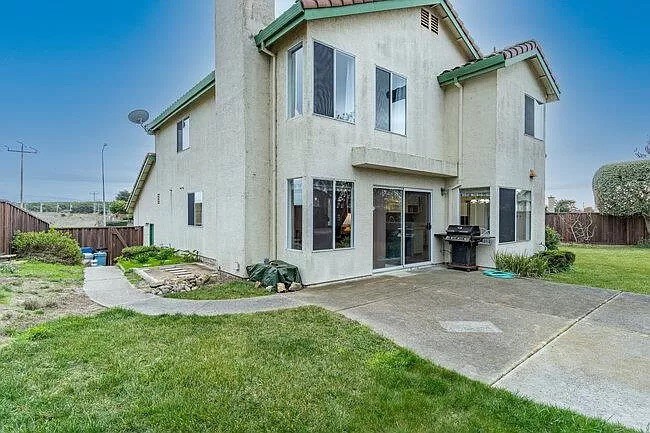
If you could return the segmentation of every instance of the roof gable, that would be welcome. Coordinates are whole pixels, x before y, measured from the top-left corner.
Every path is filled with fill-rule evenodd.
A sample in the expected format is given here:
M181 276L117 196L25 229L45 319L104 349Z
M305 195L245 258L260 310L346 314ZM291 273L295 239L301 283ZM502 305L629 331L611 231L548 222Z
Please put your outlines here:
M549 101L558 101L561 93L556 79L552 72L540 45L536 41L531 40L505 48L486 57L473 61L450 70L445 71L438 76L438 81L441 86L445 86L457 82L461 82L484 74L505 67L524 61L530 61L537 76L545 90Z
M160 114L151 122L146 127L147 131L151 134L157 131L166 121L200 97L215 86L215 72L213 71L204 78Z
M300 0L263 30L254 39L260 50L271 46L292 30L309 21L368 13L386 11L424 6L432 6L439 10L443 22L447 22L457 40L465 49L470 59L481 59L481 52L455 11L447 0Z
M148 153L145 157L141 167L133 189L130 197L127 203L127 212L132 213L139 200L142 191L146 183L150 173L156 161L156 153Z

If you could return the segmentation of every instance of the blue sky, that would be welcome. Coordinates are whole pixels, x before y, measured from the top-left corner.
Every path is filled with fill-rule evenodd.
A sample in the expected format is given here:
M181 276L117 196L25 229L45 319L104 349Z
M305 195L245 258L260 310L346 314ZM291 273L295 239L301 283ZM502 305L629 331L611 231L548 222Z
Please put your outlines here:
M213 0L170 1L158 0L91 2L78 0L32 1L5 0L0 18L0 105L0 146L20 140L39 149L40 154L26 156L25 200L87 200L93 191L100 192L100 148L106 141L107 195L111 197L120 189L131 187L144 154L153 149L153 139L126 121L126 115L132 108L146 108L155 115L210 71L214 63ZM576 199L579 205L593 203L590 185L594 171L603 163L632 159L634 148L643 144L650 135L650 85L645 74L650 73L650 32L646 21L650 11L650 2L620 1L615 3L600 1L581 2L562 0L532 2L512 0L457 0L453 3L484 53L533 37L541 42L563 90L562 101L548 106L547 133L547 194ZM18 201L18 155L0 151L0 197ZM290 5L291 0L277 0L278 13Z

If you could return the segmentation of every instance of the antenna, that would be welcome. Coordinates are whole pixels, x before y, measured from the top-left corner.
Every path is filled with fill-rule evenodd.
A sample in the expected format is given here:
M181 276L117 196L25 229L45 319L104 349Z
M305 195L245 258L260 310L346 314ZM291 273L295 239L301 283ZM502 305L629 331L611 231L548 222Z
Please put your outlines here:
M149 112L145 110L141 109L137 109L130 112L128 116L129 121L141 127L146 131L145 123L149 120L150 116Z

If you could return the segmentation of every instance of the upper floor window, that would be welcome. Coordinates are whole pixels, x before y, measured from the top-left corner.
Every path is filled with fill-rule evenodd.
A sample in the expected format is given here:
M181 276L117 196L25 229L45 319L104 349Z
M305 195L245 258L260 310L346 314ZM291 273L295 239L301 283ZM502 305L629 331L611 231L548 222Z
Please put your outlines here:
M544 141L545 129L545 104L528 95L525 95L525 134Z
M177 123L177 152L181 152L190 148L190 138L189 136L190 120L189 116L182 120Z
M376 68L376 129L406 135L406 110L407 88L407 80L403 77L380 68Z
M188 225L193 226L202 226L202 192L197 192L193 193L188 193Z
M355 122L355 58L325 45L315 42L314 47L314 113L353 123Z
M288 84L287 89L288 113L288 117L292 118L303 114L303 70L304 60L302 43L289 51L288 62Z

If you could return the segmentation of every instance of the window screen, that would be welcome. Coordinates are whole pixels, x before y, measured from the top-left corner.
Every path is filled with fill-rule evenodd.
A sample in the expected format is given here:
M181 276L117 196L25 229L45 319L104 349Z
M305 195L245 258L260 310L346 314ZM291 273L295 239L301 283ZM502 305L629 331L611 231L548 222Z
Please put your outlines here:
M353 192L354 184L350 182L337 181L335 191L336 224L335 243L335 248L348 248L352 247L353 219Z
M287 98L288 102L288 117L291 118L297 116L302 115L303 111L303 48L301 44L291 50L289 53L288 78Z
M302 250L302 224L303 202L303 192L302 188L303 182L299 177L295 179L290 179L288 186L289 195L288 224L288 247L291 249Z
M515 242L515 195L516 191L513 189L501 188L499 191L499 242L503 243L506 242Z
M333 232L334 234L333 219L333 181L327 180L322 180L314 179L313 190L313 251L333 249Z
M525 134L532 136L534 136L535 132L535 100L531 97L527 95L525 97Z
M190 117L187 117L181 121L177 122L177 152L180 152L189 149L190 145L189 130Z
M378 68L376 70L376 128L385 131L390 131L390 106L391 100L390 96L391 90L390 73L382 69Z
M516 219L516 235L517 241L529 241L531 238L531 218L532 214L531 197L531 192L527 191L517 190L516 197L517 202Z
M194 207L195 197L194 193L188 193L188 225L193 226L194 224Z
M334 49L318 43L314 43L314 113L326 116L334 117Z

